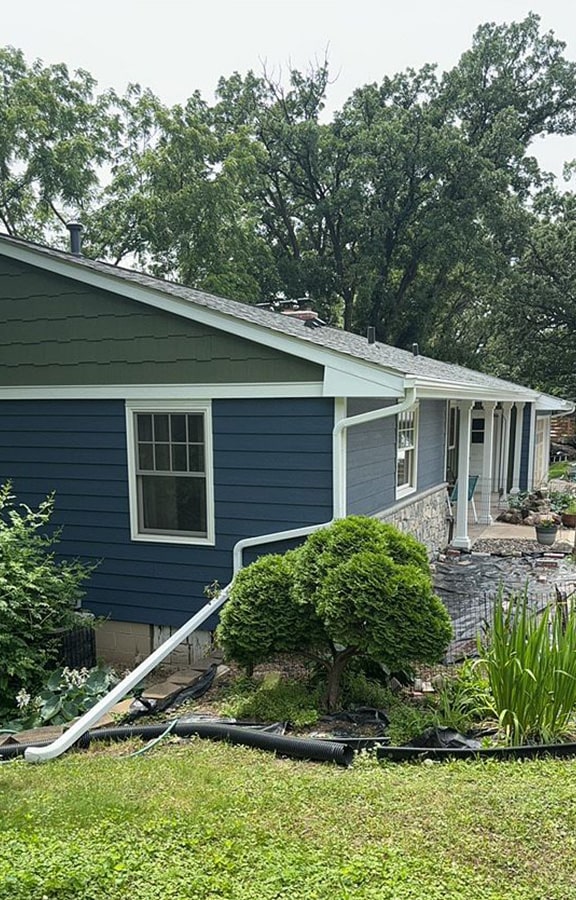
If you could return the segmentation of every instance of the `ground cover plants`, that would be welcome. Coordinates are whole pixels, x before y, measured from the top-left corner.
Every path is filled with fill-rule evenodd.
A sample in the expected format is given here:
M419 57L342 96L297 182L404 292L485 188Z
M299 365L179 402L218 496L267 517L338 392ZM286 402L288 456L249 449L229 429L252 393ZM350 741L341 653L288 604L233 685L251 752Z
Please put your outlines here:
M459 900L463 896L479 900L576 900L573 864L576 853L576 763L571 760L383 766L363 757L350 769L277 759L258 751L201 741L168 741L141 757L127 758L136 746L124 744L71 753L61 760L37 767L20 761L0 766L0 900L274 900Z

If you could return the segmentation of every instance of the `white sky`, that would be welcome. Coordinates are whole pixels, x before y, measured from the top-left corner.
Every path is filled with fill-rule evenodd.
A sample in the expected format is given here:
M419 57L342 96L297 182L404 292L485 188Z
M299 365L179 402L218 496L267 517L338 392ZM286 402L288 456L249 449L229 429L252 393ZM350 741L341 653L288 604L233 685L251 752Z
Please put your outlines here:
M12 45L23 50L29 62L39 56L45 63L64 62L71 68L85 68L98 80L101 89L113 86L122 92L129 81L151 88L166 104L184 101L196 88L210 102L219 76L252 69L259 72L264 64L277 73L289 65L301 68L328 52L334 82L329 91L329 108L339 108L354 88L409 67L417 68L427 62L436 62L441 70L452 67L470 44L475 27L484 22L520 21L531 10L540 14L544 31L551 30L567 44L566 55L576 60L576 4L571 0L492 0L476 3L471 0L259 0L222 0L206 4L187 0L79 0L0 0L0 45ZM549 138L534 149L545 167L559 173L564 159L576 157L576 139Z

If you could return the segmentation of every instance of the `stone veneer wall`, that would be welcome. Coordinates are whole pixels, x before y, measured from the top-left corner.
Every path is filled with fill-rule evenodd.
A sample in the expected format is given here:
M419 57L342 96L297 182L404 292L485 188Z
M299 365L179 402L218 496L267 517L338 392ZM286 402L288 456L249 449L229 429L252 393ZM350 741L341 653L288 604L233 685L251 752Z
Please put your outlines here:
M446 485L441 485L418 495L414 498L407 498L392 509L381 513L376 516L379 520L393 525L403 532L409 533L427 547L430 558L434 558L448 545L448 505Z

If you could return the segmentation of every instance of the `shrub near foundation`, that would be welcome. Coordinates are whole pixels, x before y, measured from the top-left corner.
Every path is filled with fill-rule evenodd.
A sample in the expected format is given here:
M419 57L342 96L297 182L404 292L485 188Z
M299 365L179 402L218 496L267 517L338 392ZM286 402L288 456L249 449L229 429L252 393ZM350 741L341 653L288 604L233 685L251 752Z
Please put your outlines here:
M76 560L55 560L53 549L59 538L59 533L47 533L54 506L54 497L48 497L36 511L22 504L16 505L9 482L0 488L0 721L16 710L16 695L23 690L32 694L39 688L56 656L60 630L76 624L75 607L83 594L82 585L93 570Z
M242 664L250 666L268 660L278 653L298 651L314 657L326 673L325 704L330 711L337 707L342 676L351 658L362 656L383 663L390 669L402 669L414 663L433 663L441 659L451 638L452 630L448 613L434 593L425 549L411 537L370 518L350 517L311 535L301 548L282 557L263 557L238 575L222 615L217 637L227 654Z

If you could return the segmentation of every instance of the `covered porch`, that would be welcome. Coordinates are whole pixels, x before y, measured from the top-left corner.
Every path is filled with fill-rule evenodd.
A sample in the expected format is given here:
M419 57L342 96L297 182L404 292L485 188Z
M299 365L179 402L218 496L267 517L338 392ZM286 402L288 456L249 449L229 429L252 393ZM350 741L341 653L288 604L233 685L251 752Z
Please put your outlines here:
M525 490L531 490L545 483L547 478L550 430L550 411L544 412L538 409L538 403L531 399L494 399L450 401L448 409L446 465L447 483L457 483L457 501L452 504L454 523L451 544L454 548L469 550L474 540L487 529L503 527L494 524L499 512L507 507L509 498ZM462 491L462 486L469 486L467 491Z

